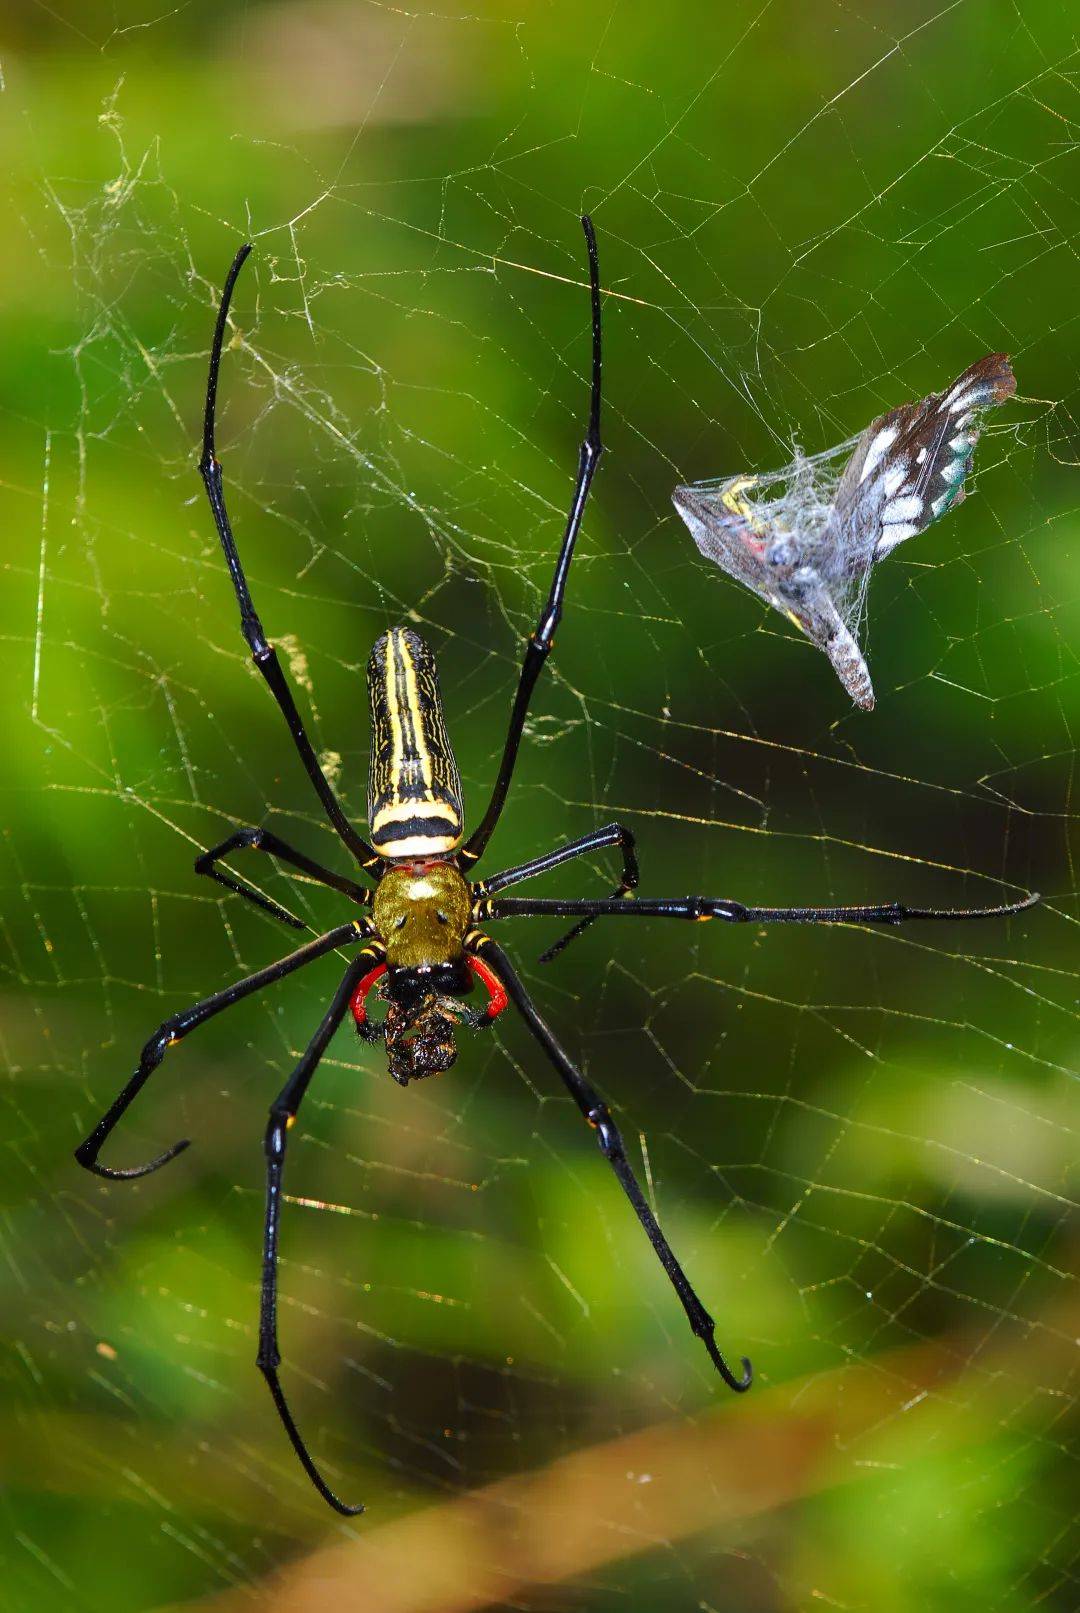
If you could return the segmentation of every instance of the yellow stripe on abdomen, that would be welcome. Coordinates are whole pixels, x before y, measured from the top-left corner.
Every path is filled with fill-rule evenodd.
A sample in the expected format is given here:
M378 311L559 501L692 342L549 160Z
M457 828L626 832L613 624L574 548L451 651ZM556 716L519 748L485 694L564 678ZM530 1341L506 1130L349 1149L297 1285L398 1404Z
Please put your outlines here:
M384 857L444 854L459 843L463 830L460 777L446 731L435 658L427 643L411 628L396 628L376 641L367 669L372 725L368 801L368 815L374 848Z

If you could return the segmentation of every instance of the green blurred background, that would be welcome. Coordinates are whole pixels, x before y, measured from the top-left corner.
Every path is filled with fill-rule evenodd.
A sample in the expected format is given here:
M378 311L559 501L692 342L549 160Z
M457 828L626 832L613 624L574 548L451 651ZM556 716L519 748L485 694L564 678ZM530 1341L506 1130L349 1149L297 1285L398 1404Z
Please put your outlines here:
M721 1492L707 1528L650 1530L648 1488L596 1500L628 1533L602 1571L505 1593L513 1607L753 1610L1074 1608L1075 1160L1077 588L1077 243L1080 238L1080 64L1069 3L876 4L476 4L429 13L342 1L93 6L7 7L0 112L6 193L0 296L4 874L3 1376L4 1606L125 1613L251 1588L328 1537L343 1539L657 1422L796 1417L807 1379L824 1373L839 1404L851 1372L880 1385L881 1407L805 1497L743 1517ZM469 807L476 813L494 772L521 646L550 575L588 400L583 208L597 222L605 298L605 442L565 617L489 872L617 816L638 834L645 892L700 890L761 902L996 903L1038 886L1046 905L1008 926L758 933L611 922L546 970L534 962L559 927L525 920L501 933L553 1023L609 1098L728 1355L754 1358L759 1406L725 1397L592 1142L519 1024L467 1039L450 1075L401 1092L376 1054L341 1032L292 1137L281 1282L285 1378L302 1428L336 1488L370 1507L351 1527L327 1512L294 1463L254 1365L265 1112L338 978L333 959L212 1023L165 1064L110 1145L118 1164L190 1135L196 1146L166 1172L130 1186L92 1180L70 1158L161 1018L290 949L291 933L194 877L193 857L239 824L263 824L344 867L245 647L194 461L217 287L239 239L254 238L224 369L220 443L238 538L268 632L287 650L313 730L362 822L368 733L362 670L376 633L407 617L435 644ZM867 638L879 709L852 712L824 657L700 559L669 505L671 486L826 448L997 347L1012 352L1021 393L981 443L969 501L873 577ZM343 916L338 900L246 861L245 871L321 931ZM602 858L536 888L586 894L612 880ZM909 1395L903 1362L937 1344L935 1391Z

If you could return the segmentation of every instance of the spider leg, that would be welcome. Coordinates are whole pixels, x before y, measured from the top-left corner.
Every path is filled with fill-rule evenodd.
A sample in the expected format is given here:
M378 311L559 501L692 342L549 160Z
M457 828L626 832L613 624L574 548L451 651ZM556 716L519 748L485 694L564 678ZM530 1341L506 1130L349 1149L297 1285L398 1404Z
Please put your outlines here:
M590 413L585 437L580 447L577 474L564 535L556 562L548 599L528 640L497 778L483 819L458 854L466 867L476 862L482 854L499 819L507 796L533 689L552 646L562 613L565 589L588 494L603 448L600 435L601 377L601 310L597 248L591 219L587 215L581 220L587 243L590 277L592 328L592 369Z
M318 882L341 892L364 906L370 905L371 895L366 888L343 876L337 874L299 852L271 832L261 828L244 828L236 831L215 847L200 854L194 863L195 874L207 876L296 929L304 929L305 925L273 900L217 869L214 864L235 850L255 849L286 862Z
M136 1070L119 1095L75 1153L75 1158L86 1169L107 1179L133 1179L150 1174L173 1159L189 1145L189 1139L182 1139L157 1157L142 1165L125 1168L108 1167L97 1162L100 1149L153 1072L161 1063L167 1051L200 1025L241 1000L280 980L346 942L354 941L365 933L365 921L355 920L338 927L271 965L239 981L163 1022L143 1047Z
M748 906L732 900L700 896L677 898L636 898L631 902L606 898L595 900L564 900L559 898L509 899L480 902L475 917L483 921L522 916L575 916L579 917L622 916L672 918L701 922L713 919L731 923L790 923L794 924L863 923L892 925L915 920L958 921L1008 917L1024 912L1040 902L1039 893L1029 893L1016 902L987 908L934 909L911 907L899 902L855 906L778 908Z
M613 900L623 900L635 890L639 879L639 875L634 836L621 825L613 824L611 828L618 831L617 842L622 850L623 860L622 876L612 895ZM540 955L539 962L545 964L552 961L593 924L594 918L590 915L581 919Z
M211 347L204 420L203 446L199 466L240 609L242 630L256 666L267 683L287 724L297 751L331 824L347 847L365 868L377 868L382 860L350 824L318 760L273 646L268 642L254 605L238 552L225 502L222 469L216 455L215 435L217 390L223 342L232 295L238 275L252 248L244 244L237 253L226 278Z
M728 1386L736 1392L745 1392L753 1382L750 1360L742 1358L742 1376L736 1377L721 1355L715 1341L715 1323L696 1294L660 1228L629 1165L622 1139L605 1103L582 1076L538 1012L503 950L487 936L477 935L473 941L503 985L533 1035L560 1076L584 1118L595 1131L600 1150L612 1168L683 1307L693 1333L702 1340L716 1370Z
M622 854L622 872L620 881L613 893L613 899L621 899L636 888L639 878L634 835L620 823L614 822L548 853L473 884L474 899L484 900L499 891L548 871L572 859L611 845L618 845ZM548 963L594 922L592 917L586 917L541 955L539 962Z
M277 1275L278 1241L283 1178L288 1131L294 1121L311 1080L333 1036L347 1012L352 997L373 956L366 948L349 966L315 1034L285 1086L271 1106L264 1144L267 1168L257 1365L266 1380L276 1409L298 1459L318 1492L336 1511L345 1516L355 1516L364 1511L363 1506L343 1503L323 1480L298 1429L277 1375L281 1362L277 1329Z

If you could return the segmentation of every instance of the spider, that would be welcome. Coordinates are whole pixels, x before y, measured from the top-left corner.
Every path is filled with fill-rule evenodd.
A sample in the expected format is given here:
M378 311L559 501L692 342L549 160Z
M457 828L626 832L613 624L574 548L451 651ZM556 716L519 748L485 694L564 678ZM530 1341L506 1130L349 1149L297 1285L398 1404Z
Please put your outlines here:
M258 850L345 896L362 912L286 956L165 1020L146 1043L129 1082L75 1153L80 1165L107 1179L136 1179L158 1170L189 1145L185 1138L144 1164L117 1168L99 1162L100 1149L169 1049L218 1014L340 948L355 949L313 1037L270 1108L265 1138L266 1183L257 1361L296 1456L320 1495L339 1513L352 1517L364 1509L341 1501L321 1475L297 1426L281 1385L277 1317L277 1258L287 1138L315 1072L337 1029L350 1013L362 1038L385 1042L389 1072L401 1085L449 1068L456 1058L455 1029L489 1027L511 1002L588 1123L720 1378L736 1393L749 1389L753 1370L745 1357L736 1375L717 1348L714 1321L696 1294L641 1191L611 1112L540 1015L505 951L479 926L510 917L552 915L575 918L575 926L542 956L548 962L598 917L662 918L733 923L871 923L1001 917L1019 912L1038 898L983 910L930 910L889 903L862 906L771 908L706 896L637 899L638 867L633 834L617 821L482 881L468 877L487 847L504 808L534 688L552 647L583 512L601 453L601 300L596 238L589 217L583 219L590 278L592 347L590 407L569 512L546 603L527 642L495 783L482 819L465 839L461 783L446 731L434 655L413 628L395 627L376 642L367 669L372 728L367 812L370 842L355 831L320 765L278 659L256 612L230 524L215 443L216 400L222 348L234 286L251 246L238 250L224 285L210 353L200 469L239 606L241 627L256 666L269 686L326 816L369 884L330 870L264 828L242 828L196 859L195 870L298 930L305 926L281 906L217 866L235 851ZM612 895L596 900L500 899L500 891L608 846L621 853L621 877ZM381 1021L368 1019L368 999L374 989L387 1008ZM481 1008L463 1001L478 982L487 997Z

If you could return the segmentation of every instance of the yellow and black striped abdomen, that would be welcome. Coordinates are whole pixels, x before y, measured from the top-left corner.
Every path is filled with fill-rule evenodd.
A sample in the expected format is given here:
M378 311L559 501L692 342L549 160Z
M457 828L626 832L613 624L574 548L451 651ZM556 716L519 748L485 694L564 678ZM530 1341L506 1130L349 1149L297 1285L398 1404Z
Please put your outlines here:
M450 852L459 842L463 834L461 781L446 731L434 653L419 635L410 628L394 628L376 642L367 667L372 726L368 798L368 816L373 847L384 857L426 856Z

